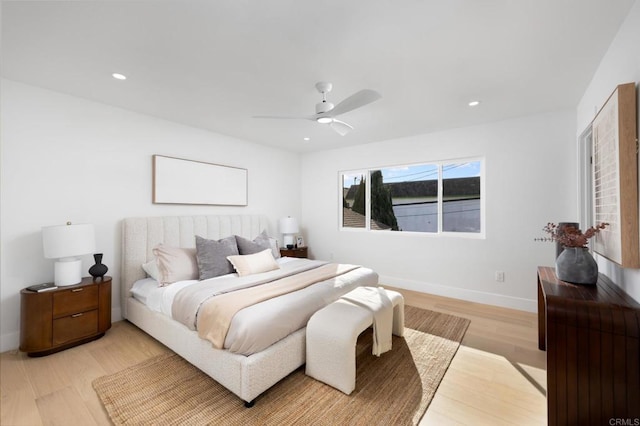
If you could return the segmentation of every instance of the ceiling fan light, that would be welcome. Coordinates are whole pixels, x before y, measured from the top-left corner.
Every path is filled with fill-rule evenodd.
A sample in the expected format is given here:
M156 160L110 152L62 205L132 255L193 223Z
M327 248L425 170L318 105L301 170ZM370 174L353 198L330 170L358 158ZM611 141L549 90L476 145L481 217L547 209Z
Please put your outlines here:
M318 119L317 117L317 122L323 124L328 124L332 122L334 120L330 117L319 117Z

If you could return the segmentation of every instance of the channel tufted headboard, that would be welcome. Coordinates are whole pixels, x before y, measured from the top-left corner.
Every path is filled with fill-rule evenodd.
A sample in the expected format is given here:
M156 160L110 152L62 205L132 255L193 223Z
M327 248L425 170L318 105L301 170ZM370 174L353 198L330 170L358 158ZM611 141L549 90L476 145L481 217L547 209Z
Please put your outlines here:
M268 219L262 215L216 215L214 216L177 216L124 218L122 226L122 246L121 295L121 306L123 318L127 318L126 305L126 300L130 295L130 289L136 281L147 277L141 266L153 258L152 249L159 243L179 247L195 247L195 235L210 239L218 239L233 235L238 235L246 238L253 239L265 229L269 235L272 235Z

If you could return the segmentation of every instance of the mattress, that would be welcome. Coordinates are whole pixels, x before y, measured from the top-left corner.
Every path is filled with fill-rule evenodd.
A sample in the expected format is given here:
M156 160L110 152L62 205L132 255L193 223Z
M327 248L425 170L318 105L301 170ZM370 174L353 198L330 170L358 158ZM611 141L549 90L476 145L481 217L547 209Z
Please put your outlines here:
M261 351L294 332L304 327L313 313L337 299L344 294L359 286L377 285L377 274L367 268L360 267L342 275L309 286L300 290L290 293L250 306L239 311L233 318L224 342L224 348L237 354L250 355ZM180 281L165 287L159 287L157 282L149 277L135 282L131 291L135 299L146 305L149 309L167 316L172 317L172 306L177 294L183 289L200 282L196 280ZM221 284L231 282L236 273L210 279L219 280ZM301 259L281 258L277 262L282 265L289 262L314 262Z

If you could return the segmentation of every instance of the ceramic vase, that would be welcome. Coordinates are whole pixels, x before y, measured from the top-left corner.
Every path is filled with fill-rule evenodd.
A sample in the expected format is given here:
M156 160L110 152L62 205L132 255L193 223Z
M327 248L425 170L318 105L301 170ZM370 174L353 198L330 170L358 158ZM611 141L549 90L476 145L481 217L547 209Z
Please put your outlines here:
M103 255L102 253L93 254L94 258L95 264L89 268L89 274L95 278L100 278L104 276L108 271L108 267L102 263L102 259Z
M556 274L557 278L563 281L575 284L592 285L596 285L598 278L598 267L597 263L587 248L581 247L565 247L556 260Z

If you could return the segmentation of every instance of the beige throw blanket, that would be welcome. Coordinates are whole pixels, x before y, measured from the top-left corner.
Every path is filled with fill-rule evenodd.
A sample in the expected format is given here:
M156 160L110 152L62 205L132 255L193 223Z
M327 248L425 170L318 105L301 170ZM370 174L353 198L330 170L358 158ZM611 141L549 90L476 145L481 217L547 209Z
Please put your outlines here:
M200 307L209 298L270 282L327 264L328 262L305 259L292 259L282 264L280 269L268 272L239 277L235 274L231 274L201 281L183 288L176 294L171 306L171 317L186 326L191 330L197 330L197 318Z
M379 356L383 353L392 349L393 308L392 303L383 287L358 287L340 298L368 309L373 313L373 343L372 352L374 356Z
M199 337L209 340L217 348L223 348L226 336L233 317L239 310L266 300L304 288L316 283L336 277L359 267L357 265L335 264L326 264L317 268L302 272L302 273L286 277L269 283L224 294L211 298L202 304L197 316L197 328Z

